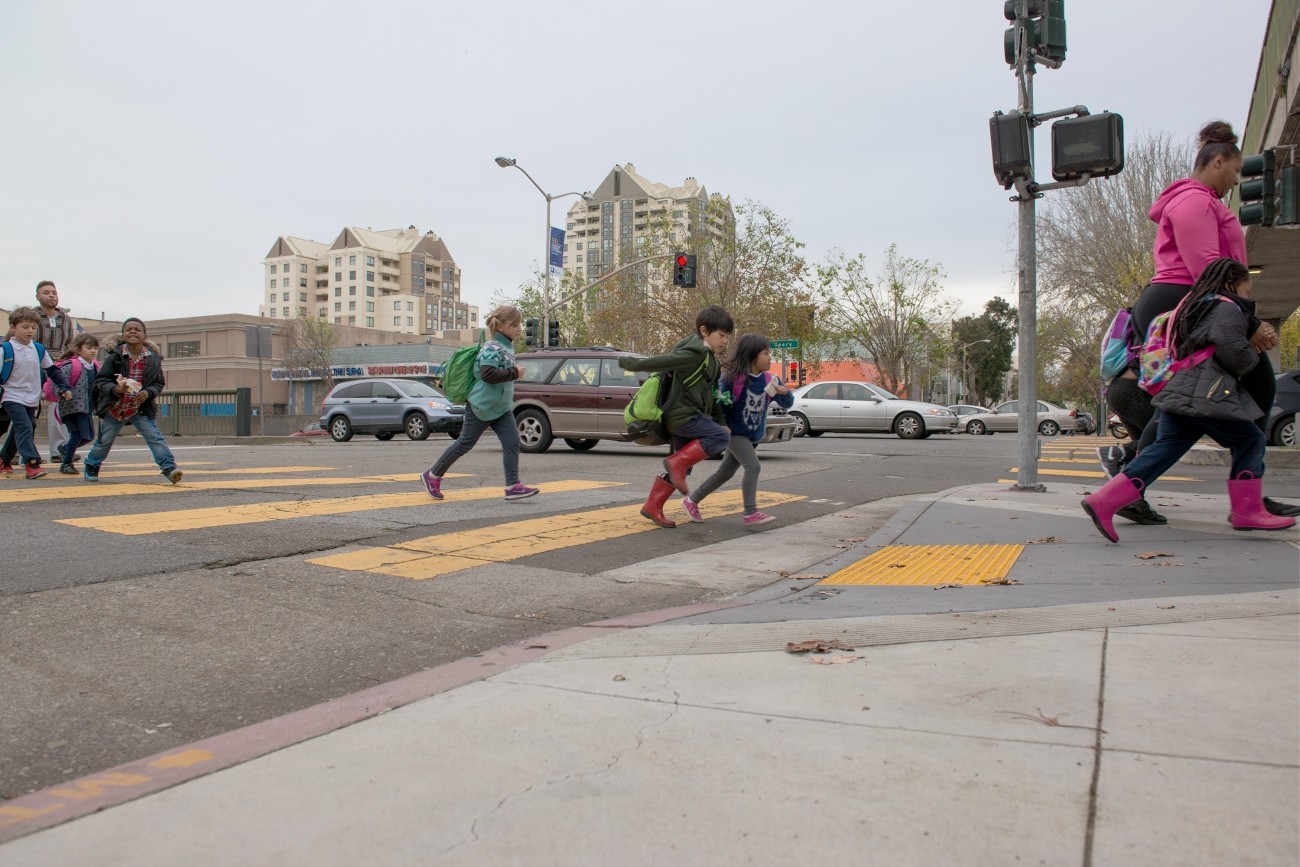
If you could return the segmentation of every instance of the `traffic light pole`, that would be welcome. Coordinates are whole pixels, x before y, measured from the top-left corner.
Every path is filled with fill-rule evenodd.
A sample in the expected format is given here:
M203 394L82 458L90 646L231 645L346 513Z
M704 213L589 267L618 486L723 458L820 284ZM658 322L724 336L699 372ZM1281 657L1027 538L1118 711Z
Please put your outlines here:
M549 317L551 310L562 306L577 298L608 280L624 272L637 266L648 262L672 259L675 254L659 254L640 258L633 262L618 268L562 298L546 308L545 316Z

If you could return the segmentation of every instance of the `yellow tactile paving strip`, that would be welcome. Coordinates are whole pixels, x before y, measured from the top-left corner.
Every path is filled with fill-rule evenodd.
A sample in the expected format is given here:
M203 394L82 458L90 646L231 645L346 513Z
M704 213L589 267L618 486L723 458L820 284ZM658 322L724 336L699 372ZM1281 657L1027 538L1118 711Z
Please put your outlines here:
M835 585L905 585L982 584L1006 578L1024 547L1020 544L998 545L903 545L886 547L833 574L817 583Z

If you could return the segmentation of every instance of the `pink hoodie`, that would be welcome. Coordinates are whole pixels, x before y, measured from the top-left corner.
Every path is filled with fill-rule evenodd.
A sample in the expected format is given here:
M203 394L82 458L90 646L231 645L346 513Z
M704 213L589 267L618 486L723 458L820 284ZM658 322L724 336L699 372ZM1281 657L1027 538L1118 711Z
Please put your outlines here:
M1243 230L1235 214L1224 205L1211 188L1197 180L1187 178L1175 182L1163 191L1149 211L1149 218L1158 226L1154 249L1155 273L1152 283L1192 285L1210 262L1217 258L1228 257L1247 265L1247 258Z

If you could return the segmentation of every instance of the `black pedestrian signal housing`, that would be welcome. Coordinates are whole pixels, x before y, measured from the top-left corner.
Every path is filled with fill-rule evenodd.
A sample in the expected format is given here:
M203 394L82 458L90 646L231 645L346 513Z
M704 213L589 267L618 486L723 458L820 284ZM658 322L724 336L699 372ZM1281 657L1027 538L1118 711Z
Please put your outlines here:
M1030 134L1028 117L1014 110L1007 113L996 112L990 120L990 128L994 174L997 180L1005 189L1009 189L1017 179L1031 180L1033 175L1030 145Z
M1271 149L1258 154L1243 157L1239 193L1241 204L1239 210L1239 220L1243 226L1256 225L1268 227L1273 225L1276 212L1275 154Z
M539 338L539 321L535 318L527 318L525 321L525 344L530 347L541 346Z
M1052 176L1058 182L1075 181L1086 175L1093 179L1108 177L1122 172L1125 162L1122 116L1108 112L1061 119L1052 125Z
M696 288L696 255L679 252L674 255L674 285L683 288Z
M547 347L560 347L560 329L559 322L554 319L549 319L547 326L548 331L547 338Z

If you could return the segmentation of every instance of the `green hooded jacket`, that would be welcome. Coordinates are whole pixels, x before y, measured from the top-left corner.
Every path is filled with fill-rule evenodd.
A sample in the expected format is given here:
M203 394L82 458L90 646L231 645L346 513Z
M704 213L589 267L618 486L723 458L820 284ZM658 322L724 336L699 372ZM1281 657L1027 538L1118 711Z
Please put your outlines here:
M723 408L716 403L716 388L720 372L720 364L698 334L682 339L668 354L640 358L627 356L618 358L620 368L633 371L671 371L674 376L664 408L663 422L668 431L672 433L697 414L723 424ZM687 386L684 382L704 363L703 375Z

